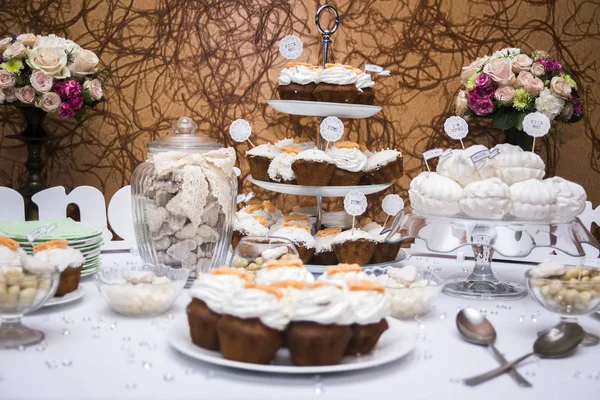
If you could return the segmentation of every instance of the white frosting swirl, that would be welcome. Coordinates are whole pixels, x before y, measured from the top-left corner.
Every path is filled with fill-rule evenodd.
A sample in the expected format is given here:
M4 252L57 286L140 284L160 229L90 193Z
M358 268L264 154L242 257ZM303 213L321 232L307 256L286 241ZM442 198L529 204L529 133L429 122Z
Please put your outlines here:
M336 282L344 282L356 280L374 280L373 276L367 274L361 271L342 271L332 274L328 274L327 270L316 280L325 282L329 281Z
M391 303L388 295L377 291L369 290L349 290L348 295L352 308L352 319L355 324L363 325L377 323L390 314L391 310Z
M410 182L409 197L412 208L421 213L425 214L442 215L449 216L458 214L460 211L459 200L462 194L462 187L452 179L440 175L434 172L423 172L416 177Z
M293 153L282 152L273 159L269 165L268 169L268 173L270 178L277 182L286 181L291 181L295 179L295 174L291 167L292 163L296 160L296 155L292 154Z
M355 148L338 148L337 146L333 146L327 150L327 154L332 157L335 161L337 167L343 170L354 172L358 172L362 171L366 168L367 164L367 158L359 149Z
M294 83L304 85L314 83L317 77L319 69L312 68L302 65L298 65L294 66L285 68L281 71L278 79L279 85L284 86Z
M387 236L388 238L389 233L383 234L381 234L381 231L385 228L380 226L368 230L368 232L377 243L382 243L386 242ZM401 235L397 233L392 236L392 240L397 241L401 240Z
M542 181L535 179L528 180L516 183L510 187L511 193L512 206L510 212L514 216L521 219L532 220L543 220L548 218L551 214L554 205L556 201L556 195L554 190L550 186L545 184Z
M272 236L282 237L290 240L296 244L300 244L307 248L315 248L315 241L313 237L309 231L301 228L293 227L283 227L277 230L272 233Z
M242 319L259 318L263 324L269 327L280 331L284 330L289 322L291 310L288 302L278 298L274 295L265 291L254 288L243 288L236 292L225 305L223 314L228 314Z
M493 163L495 170L495 175L504 182L510 186L516 183L531 179L541 180L545 173L545 165L542 159L536 153L522 151L520 152L513 150L506 153L502 153L493 158Z
M239 231L247 234L248 235L264 236L268 235L269 231L268 227L263 225L254 218L252 217L250 218L235 218L233 227L234 231Z
M476 218L501 219L509 212L511 203L511 192L509 186L504 183L498 178L493 178L475 182L469 184L464 187L461 198L459 202L461 210L469 216Z
M279 209L275 209L273 212L269 212L269 211L263 208L255 211L251 213L248 213L245 208L236 213L237 219L242 219L249 218L255 216L259 216L265 218L268 222L267 227L273 226L276 222L283 218L283 213Z
M393 162L402 157L402 153L396 150L386 149L373 154L369 157L367 162L366 171L372 171Z
M333 241L337 235L336 234L332 234L330 235L320 236L316 235L314 236L315 242L315 254L319 254L319 253L332 251L332 247Z
M220 275L216 275L208 273L202 273L198 278L189 292L190 296L198 299L204 301L209 308L214 312L219 314L223 314L225 309L226 304L235 293L243 288L245 284L245 280L236 275L230 275L224 274Z
M348 298L342 289L334 285L325 285L314 288L299 290L291 293L291 297L293 305L292 321L306 321L313 322L324 325L334 324L339 325L347 325L351 324L353 317L351 305Z
M313 149L303 150L297 155L295 160L302 160L318 162L324 162L334 164L335 162L333 158L323 151L316 148L311 148Z
M374 87L375 84L371 77L371 75L367 73L363 73L357 76L356 85L357 89L362 92L363 91L362 89Z
M323 69L318 72L317 77L315 81L317 83L323 83L339 85L354 85L357 81L357 75L355 70L343 67L344 66L335 66Z
M276 156L282 152L279 147L272 144L261 144L247 151L245 155L259 156L266 157L272 160Z
M79 250L69 247L65 248L52 248L36 252L32 257L27 257L24 261L25 268L31 271L39 271L39 272L57 269L61 272L65 270L68 267L81 267L85 260L83 256Z
M254 280L258 283L267 283L279 281L286 281L290 280L295 281L310 282L314 282L314 276L305 267L299 267L284 266L276 268L264 268L258 271Z
M275 143L275 146L281 148L284 146L292 146L297 148L301 150L301 151L314 148L316 146L314 142L309 140L304 142L296 143L294 139L285 138Z
M359 229L349 230L339 233L333 240L332 244L340 244L349 241L357 240L361 239L365 239L369 241L375 241L369 233Z
M556 196L556 201L552 213L561 219L571 219L581 214L585 208L585 203L587 199L586 193L583 187L575 183L559 177L553 177L543 181L543 183L549 186L554 192Z
M23 264L23 258L27 256L23 249L19 248L12 250L6 246L0 245L0 267L21 267Z

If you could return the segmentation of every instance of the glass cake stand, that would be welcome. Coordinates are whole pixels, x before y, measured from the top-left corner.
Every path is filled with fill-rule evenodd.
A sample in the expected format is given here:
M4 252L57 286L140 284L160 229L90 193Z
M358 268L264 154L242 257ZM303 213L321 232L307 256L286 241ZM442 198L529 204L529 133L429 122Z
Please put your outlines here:
M505 299L517 299L527 296L527 289L522 285L510 282L501 282L495 276L490 266L495 252L505 257L517 258L529 255L534 248L541 247L553 248L575 257L583 257L585 253L582 244L586 243L597 248L600 246L596 240L577 218L567 221L486 220L463 217L447 217L418 214L410 210L404 210L395 217L390 226L382 232L389 233L388 239L397 234L401 235L400 241L410 239L422 239L429 250L441 253L448 253L464 246L471 246L474 254L475 262L472 272L466 279L458 279L448 282L443 289L444 293L457 297L480 299L486 298Z

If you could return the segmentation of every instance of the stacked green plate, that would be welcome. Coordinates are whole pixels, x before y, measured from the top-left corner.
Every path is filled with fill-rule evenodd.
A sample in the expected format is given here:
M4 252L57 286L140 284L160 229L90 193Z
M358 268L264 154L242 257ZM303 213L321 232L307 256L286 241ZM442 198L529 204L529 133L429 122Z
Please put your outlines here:
M49 240L58 239L64 239L68 241L70 247L80 250L85 259L82 269L82 276L88 275L97 271L100 266L100 253L103 242L101 230L68 218L57 220L20 222L6 221L0 221L0 236L6 236L10 237L19 243L21 247L29 254L33 254L33 246ZM31 242L26 238L29 234L37 229L50 226L56 224L55 229L36 238Z

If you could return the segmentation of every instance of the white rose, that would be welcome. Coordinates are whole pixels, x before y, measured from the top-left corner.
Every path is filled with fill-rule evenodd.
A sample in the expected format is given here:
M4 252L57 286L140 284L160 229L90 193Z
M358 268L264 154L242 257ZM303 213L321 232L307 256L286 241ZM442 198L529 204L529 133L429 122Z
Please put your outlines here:
M3 104L5 100L5 96L2 90L0 90L0 104Z
M572 89L568 82L561 77L556 76L552 78L550 85L550 90L555 94L563 99L567 100L571 97Z
M2 90L4 94L6 103L7 102L12 102L16 100L17 100L15 93L15 88L13 87L10 88L7 88Z
M535 104L537 111L538 111L544 114L551 120L552 120L560 113L563 108L565 101L561 98L552 94L549 89L545 88L540 93L539 97L536 99Z
M0 40L0 53L2 53L10 46L12 42L12 38L10 37L6 37Z
M25 46L20 42L16 41L10 45L4 52L2 57L6 60L15 58L16 59L23 58L26 56L27 50Z
M57 47L34 47L29 53L29 57L27 62L30 67L35 70L39 70L57 79L62 79L70 77L70 72L67 66L67 54L64 49Z
M512 61L512 68L514 73L518 73L522 71L528 71L531 67L533 61L528 55L524 54L520 54L516 56L515 56Z
M50 93L45 93L40 96L36 100L36 106L47 112L52 112L59 108L61 103L61 99L59 95L53 92L48 92Z
M462 68L461 79L463 85L466 85L468 80L480 70L484 64L488 61L488 57L486 56L477 59L467 66Z
M53 78L49 75L47 75L41 71L37 70L38 71L34 71L30 77L30 82L33 88L38 92L42 93L47 92L51 90L53 85Z
M90 75L96 72L96 67L99 61L98 57L92 51L81 49L74 58L72 64L69 65L69 69L73 76L83 76Z
M538 77L543 75L545 74L545 70L542 64L537 62L534 62L530 68L530 71L533 75Z
M26 34L22 34L18 36L17 36L16 40L22 43L26 46L32 47L35 43L38 37L34 34L28 33Z
M18 100L22 102L23 103L29 104L33 103L33 102L35 98L35 90L30 86L28 85L23 87L15 89L15 94Z
M101 100L103 96L103 92L101 83L99 79L95 79L91 80L86 80L83 87L89 91L90 92L90 96L95 100Z
M6 89L14 87L15 83L15 79L14 75L10 72L6 70L0 69L0 89Z
M65 53L75 55L81 48L74 42L70 40L59 37L53 34L51 34L47 36L38 36L38 37L33 47L34 49L40 47L50 47L64 49Z
M504 48L492 54L490 58L490 60L501 58L512 58L517 55L519 55L521 51L520 50L519 48Z

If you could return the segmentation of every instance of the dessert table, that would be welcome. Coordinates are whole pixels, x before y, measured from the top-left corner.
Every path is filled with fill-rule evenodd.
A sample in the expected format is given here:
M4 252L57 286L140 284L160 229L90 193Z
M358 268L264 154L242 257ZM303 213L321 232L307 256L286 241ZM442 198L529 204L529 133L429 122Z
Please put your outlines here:
M529 297L514 301L487 301L467 300L441 295L430 314L405 323L417 336L417 345L413 352L399 361L369 370L329 375L279 375L255 373L213 366L184 356L170 347L167 340L167 332L176 319L185 318L185 307L190 298L185 292L169 312L156 318L142 319L128 318L112 313L101 298L91 277L83 278L84 298L71 303L44 308L24 317L24 324L45 331L46 341L28 348L1 351L0 376L0 398L4 400L23 399L187 399L191 398L226 399L230 398L261 399L269 398L304 399L316 397L337 399L364 398L375 395L382 398L432 399L436 398L497 399L562 398L573 395L578 399L600 399L600 347L581 348L569 358L554 360L532 358L521 365L520 371L534 386L530 389L520 388L506 375L474 388L463 385L460 379L484 372L498 365L487 349L467 343L459 336L454 320L458 309L469 306L484 312L498 332L497 346L509 360L531 351L537 331L554 325L559 317L544 310ZM432 265L445 279L468 275L468 264L449 259L414 256L404 262L416 265ZM498 263L494 271L501 278L522 283L526 264ZM101 255L103 266L124 265L138 261L137 257L126 253L109 253ZM592 332L600 332L600 314L581 318L582 327Z

